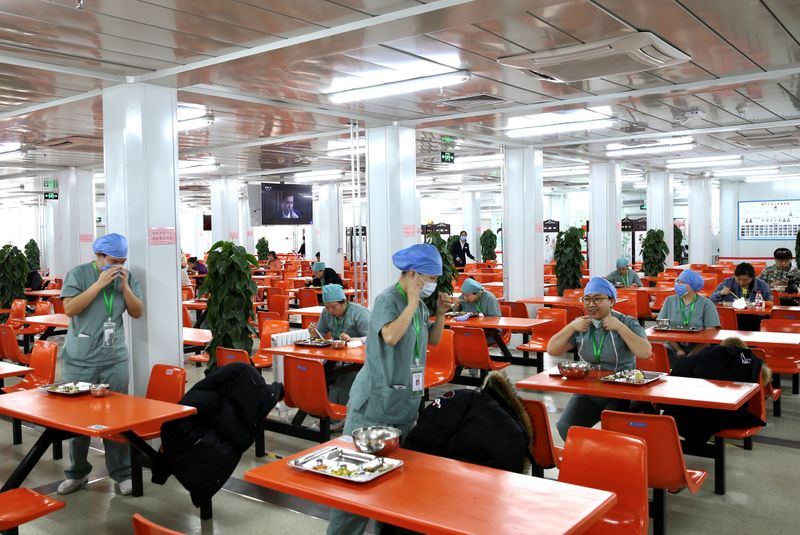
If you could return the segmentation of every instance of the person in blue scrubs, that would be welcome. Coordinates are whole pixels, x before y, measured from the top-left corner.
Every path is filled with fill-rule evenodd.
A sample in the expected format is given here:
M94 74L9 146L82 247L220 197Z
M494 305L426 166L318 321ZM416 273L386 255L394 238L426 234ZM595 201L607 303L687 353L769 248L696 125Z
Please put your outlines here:
M395 253L392 258L394 266L402 272L399 280L380 294L374 304L367 338L365 363L352 385L344 430L344 434L351 434L356 429L369 426L391 426L400 429L404 438L415 424L424 393L424 370L427 345L438 345L444 325L444 314L452 308L452 297L439 292L436 309L436 321L430 324L428 308L422 300L436 293L438 277L443 273L441 255L435 247L429 244L416 244ZM339 510L332 510L327 534L332 535L363 534L368 522L367 518Z
M469 278L463 282L461 290L462 293L454 308L456 310L478 314L482 314L488 317L497 317L501 316L498 300L493 294L484 290L481 284L473 279Z

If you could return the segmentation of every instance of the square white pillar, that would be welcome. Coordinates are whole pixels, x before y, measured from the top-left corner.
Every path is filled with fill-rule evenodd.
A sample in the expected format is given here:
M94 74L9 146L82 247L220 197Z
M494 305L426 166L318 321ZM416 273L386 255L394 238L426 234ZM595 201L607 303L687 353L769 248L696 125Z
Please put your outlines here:
M589 227L589 267L591 276L605 276L615 269L615 260L621 256L621 219L620 200L621 196L620 167L614 162L606 163L591 163L589 177L590 216Z
M462 192L462 229L452 229L453 235L458 235L462 230L467 232L467 239L470 246L470 250L477 262L481 260L480 253L481 215L480 207L481 199L479 192Z
M145 312L141 318L126 323L129 351L131 355L133 393L144 396L152 365L159 363L181 366L183 361L181 300L177 237L179 233L177 149L176 89L142 84L125 84L104 89L103 97L104 154L108 221L107 230L125 235L129 241L128 268L140 281L144 295Z
M239 235L240 243L250 254L255 254L254 239L254 233L250 216L249 199L247 195L246 195L239 199Z
M530 148L506 150L504 162L503 218L502 235L504 292L506 300L516 300L522 298L543 295L543 266L544 262L542 189L543 151Z
M95 259L92 246L95 236L93 172L89 171L79 171L74 168L57 173L59 196L59 200L47 200L48 223L52 222L52 233L47 241L47 260L52 275L63 278L69 270L78 265Z
M239 228L239 181L235 178L225 178L212 179L211 186L212 244L218 241L230 241L241 246L241 238Z
M342 216L342 193L340 184L321 184L319 188L319 223L318 227L320 231L319 242L320 260L341 275L343 271L343 260L344 252Z
M689 178L689 210L688 221L689 243L689 263L711 263L712 253L711 238L712 234L711 213L711 178Z
M738 239L738 206L740 183L726 180L720 180L720 240L719 244L720 252L720 256L735 257L739 256ZM790 247L791 251L795 248Z
M394 252L419 242L419 226L416 190L416 154L415 129L397 126L386 126L366 129L366 155L368 206L367 240L368 244L368 282L369 302L371 307L377 295L397 280L398 272L393 266L391 257Z
M663 230L665 240L669 249L666 266L673 266L673 182L671 174L664 172L653 172L648 174L647 183L648 187L647 194L647 225L649 229Z

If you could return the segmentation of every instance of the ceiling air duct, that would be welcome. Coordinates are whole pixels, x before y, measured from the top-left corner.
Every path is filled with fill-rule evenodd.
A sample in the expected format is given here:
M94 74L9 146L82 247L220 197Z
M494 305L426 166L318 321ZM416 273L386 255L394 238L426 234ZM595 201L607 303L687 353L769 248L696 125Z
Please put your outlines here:
M541 52L498 58L498 62L504 65L519 69L531 71L535 76L558 82L573 82L606 76L646 71L687 62L691 58L650 32L640 32L616 38Z

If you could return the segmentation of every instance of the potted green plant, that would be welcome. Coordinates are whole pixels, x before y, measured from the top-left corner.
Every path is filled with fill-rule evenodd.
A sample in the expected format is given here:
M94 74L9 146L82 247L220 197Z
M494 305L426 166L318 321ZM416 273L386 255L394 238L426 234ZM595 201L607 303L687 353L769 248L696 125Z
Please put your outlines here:
M228 241L219 241L212 246L207 262L208 272L203 284L198 290L198 294L208 296L208 307L207 322L212 334L212 339L208 347L209 357L209 370L216 367L216 348L221 347L251 351L253 341L252 337L257 331L249 322L254 319L253 304L253 297L257 292L257 287L251 276L251 266L257 265L257 259L243 248Z
M438 293L441 292L452 295L454 283L458 276L458 272L455 267L449 242L444 240L438 232L431 232L425 235L425 242L434 245L441 255L443 267L441 276L437 279L437 291L433 294L424 300L424 301L432 315L436 313L436 304L438 297Z
M256 244L256 249L258 261L266 261L268 258L269 248L269 244L265 237L261 237Z
M36 270L40 269L40 250L38 245L34 239L30 239L26 244L24 248L24 253L27 259L30 270Z
M795 262L800 261L800 231L799 231L796 236L795 251Z
M28 261L22 252L16 247L10 244L3 246L0 250L0 308L10 308L11 304L14 299L20 299L24 298L25 285L29 271ZM5 314L0 319L5 320Z
M684 257L685 247L683 244L683 233L681 229L677 225L673 225L673 256L674 260L680 264L685 263ZM797 239L800 240L800 237Z
M648 230L642 243L643 270L646 276L654 277L664 270L666 261L669 251L668 246L664 238L664 231L660 229L652 229Z
M482 233L480 237L481 255L482 260L485 262L489 260L493 260L497 259L495 251L497 244L497 235L489 229L488 229Z
M557 234L554 255L558 294L563 295L565 289L581 288L582 273L581 269L584 259L581 247L581 240L583 237L583 230L575 227L570 227L566 231L562 231Z

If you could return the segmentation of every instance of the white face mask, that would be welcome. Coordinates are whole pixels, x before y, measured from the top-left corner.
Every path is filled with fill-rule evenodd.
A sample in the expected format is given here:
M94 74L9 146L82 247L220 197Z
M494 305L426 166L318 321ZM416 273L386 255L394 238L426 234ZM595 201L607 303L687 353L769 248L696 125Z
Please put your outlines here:
M423 287L420 291L420 295L422 298L426 298L433 294L436 290L437 286L437 282L425 282Z
M598 329L602 326L602 321L603 320L593 319L591 320L595 328Z

